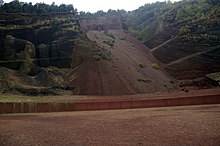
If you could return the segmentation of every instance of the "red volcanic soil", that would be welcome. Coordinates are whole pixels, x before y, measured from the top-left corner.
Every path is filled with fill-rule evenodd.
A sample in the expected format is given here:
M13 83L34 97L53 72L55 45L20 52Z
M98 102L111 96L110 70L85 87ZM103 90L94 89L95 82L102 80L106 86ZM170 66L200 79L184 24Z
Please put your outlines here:
M175 86L172 81L173 79L163 72L162 66L160 69L155 69L151 67L153 63L158 63L152 56L147 48L140 42L130 35L126 33L122 30L109 30L107 34L103 31L88 31L87 36L90 40L96 43L99 50L96 57L100 54L100 61L98 61L94 58L82 64L77 68L69 75L67 80L75 87L74 94L87 95L120 95L137 94L148 93L165 92L174 90ZM102 59L102 54L107 53L110 58L109 60ZM113 46L108 45L103 41L114 41Z
M208 105L204 106L196 106L164 108L140 109L131 110L103 111L81 112L58 113L38 114L0 115L0 145L7 145L14 146L21 145L25 146L30 145L42 145L40 146L52 145L56 146L61 145L85 146L89 145L102 146L114 145L127 146L141 145L142 146L146 145L165 146L175 145L182 146L193 146L197 145L202 146L216 146L220 144L220 105Z

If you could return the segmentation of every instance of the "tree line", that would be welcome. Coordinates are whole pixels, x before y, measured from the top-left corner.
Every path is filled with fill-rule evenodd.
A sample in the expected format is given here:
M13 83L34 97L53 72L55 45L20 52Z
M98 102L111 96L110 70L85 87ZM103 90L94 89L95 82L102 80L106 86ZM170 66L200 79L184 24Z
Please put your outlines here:
M37 14L54 13L70 13L77 14L77 9L74 8L72 4L66 5L67 4L56 5L54 2L50 5L43 3L36 3L34 6L31 2L29 3L23 2L19 2L19 0L13 0L13 1L8 3L4 3L3 0L0 0L0 13L24 13Z

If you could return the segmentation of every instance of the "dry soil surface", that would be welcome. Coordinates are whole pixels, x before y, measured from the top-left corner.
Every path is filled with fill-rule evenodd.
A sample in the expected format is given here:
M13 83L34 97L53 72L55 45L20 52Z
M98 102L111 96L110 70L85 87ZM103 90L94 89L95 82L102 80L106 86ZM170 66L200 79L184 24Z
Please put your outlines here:
M30 114L12 115L0 115L0 145L10 145L14 146L23 145L39 145L43 146L50 145L63 145L88 146L86 145L103 146L114 145L127 146L145 145L170 146L216 146L220 145L220 105L208 105L204 106L193 106L183 107L161 108L144 109L108 111L75 112L63 113Z
M74 93L82 95L115 95L138 94L146 93L165 92L174 90L175 86L171 77L170 77L164 72L162 67L157 69L152 67L152 64L156 64L160 65L157 60L153 57L148 49L138 40L122 30L109 30L108 33L101 31L89 31L86 36L97 45L97 50L96 55L93 59L82 64L77 68L71 72L67 80L75 87ZM98 56L100 60L96 60Z

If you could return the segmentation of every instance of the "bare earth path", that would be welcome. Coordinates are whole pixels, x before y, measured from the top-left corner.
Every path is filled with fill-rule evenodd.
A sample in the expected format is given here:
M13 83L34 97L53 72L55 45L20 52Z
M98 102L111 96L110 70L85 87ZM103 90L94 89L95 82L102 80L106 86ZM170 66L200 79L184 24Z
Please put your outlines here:
M204 106L193 106L183 107L161 108L144 109L128 110L81 112L58 113L38 114L6 115L0 115L0 145L10 145L14 146L21 145L67 145L85 146L90 145L102 146L111 145L124 145L128 146L145 145L172 146L172 145L185 146L193 146L198 145L203 146L216 146L220 144L220 105L208 105Z

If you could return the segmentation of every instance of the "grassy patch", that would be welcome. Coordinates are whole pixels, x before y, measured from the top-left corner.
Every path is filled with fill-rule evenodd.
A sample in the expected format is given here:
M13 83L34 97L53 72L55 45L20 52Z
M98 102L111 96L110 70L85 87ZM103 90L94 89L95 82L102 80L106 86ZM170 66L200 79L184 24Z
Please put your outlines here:
M151 65L152 68L158 70L160 67L159 68L158 64L154 63Z
M137 81L146 83L150 83L153 82L149 79L137 78Z
M105 40L102 42L110 46L114 46L114 40Z
M108 52L99 52L95 57L96 62L97 61L100 61L101 59L109 61L111 60L110 55Z
M101 58L98 54L96 57L95 55L95 60L98 61L102 60L101 59Z
M73 27L63 28L62 31L73 32L79 32L79 30L78 26L71 26Z
M68 100L66 101L62 99L60 99L60 96L35 96L19 95L14 95L0 94L0 103L48 103L52 102L55 103L64 102L68 102ZM76 98L72 100L74 101L73 102L77 100L77 98Z
M141 63L139 65L140 68L145 68L145 65Z
M102 53L101 58L104 60L110 61L110 57L109 53L108 53L104 52L106 53Z
M213 80L216 81L220 82L220 72L215 73L207 74L206 77L208 77L208 78Z
M45 49L47 46L47 45L42 43L42 45L41 43L38 47L41 49Z
M53 27L49 26L44 26L40 27L40 28L35 30L36 32L43 31L48 30L46 29L51 29Z

